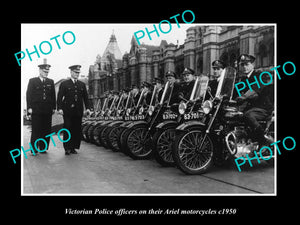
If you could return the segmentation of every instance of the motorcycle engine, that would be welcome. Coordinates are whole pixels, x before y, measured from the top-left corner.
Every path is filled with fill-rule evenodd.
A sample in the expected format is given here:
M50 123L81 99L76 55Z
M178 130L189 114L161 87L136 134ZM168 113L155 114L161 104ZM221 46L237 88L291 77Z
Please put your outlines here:
M240 127L234 127L234 130L230 131L225 137L225 140L227 148L231 155L237 158L240 157L246 157L246 154L248 154L254 150L257 146L249 139L246 131L244 127L242 126L238 126Z

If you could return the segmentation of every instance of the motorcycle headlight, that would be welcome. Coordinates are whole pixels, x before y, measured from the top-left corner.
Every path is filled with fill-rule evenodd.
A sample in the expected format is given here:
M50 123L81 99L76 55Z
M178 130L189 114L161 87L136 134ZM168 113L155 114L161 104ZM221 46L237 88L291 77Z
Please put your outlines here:
M150 106L148 110L149 117L150 116L152 115L154 110L154 106Z
M126 111L126 116L129 116L131 111L131 108L128 108Z
M110 116L112 112L113 111L109 110L107 115Z
M144 108L142 107L140 107L139 112L140 116L144 111Z
M212 107L213 106L211 101L207 100L203 103L202 108L204 113L207 114L211 111Z
M179 104L178 110L181 115L184 114L187 107L186 103L182 102Z

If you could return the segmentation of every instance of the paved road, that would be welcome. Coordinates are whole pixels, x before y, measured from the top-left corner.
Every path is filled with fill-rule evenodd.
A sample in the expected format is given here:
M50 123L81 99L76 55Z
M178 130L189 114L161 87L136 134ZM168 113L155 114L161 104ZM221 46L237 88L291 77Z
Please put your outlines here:
M64 194L169 194L270 194L274 193L274 168L265 162L246 168L243 172L238 172L235 165L219 168L214 168L204 175L190 176L184 174L176 168L171 167L167 168L162 167L153 160L134 160L124 154L116 152L82 141L79 153L65 156L62 144L55 135L54 137L56 147L50 142L50 147L47 154L40 154L36 156L32 156L28 153L28 159L23 158L23 194ZM28 149L28 143L30 139L30 128L24 125L24 148Z

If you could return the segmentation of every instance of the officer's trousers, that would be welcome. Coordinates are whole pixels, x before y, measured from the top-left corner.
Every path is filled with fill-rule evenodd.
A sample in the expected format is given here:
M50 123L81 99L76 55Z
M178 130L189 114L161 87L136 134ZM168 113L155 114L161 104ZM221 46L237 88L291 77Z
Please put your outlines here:
M34 148L35 141L40 138L44 139L47 143L47 148L45 145L44 141L37 141L36 143L36 147L40 150L48 149L50 137L45 138L45 136L49 135L51 132L52 114L32 114L32 119L31 121L32 125L31 144L33 147Z
M82 116L72 115L65 115L63 116L64 120L64 128L68 129L71 135L71 137L69 141L63 143L64 148L65 150L78 149L80 148L81 138L81 128ZM69 138L69 134L66 132L64 132L63 135L63 140L68 140Z
M254 130L258 127L260 126L259 121L266 120L269 115L268 111L264 109L254 107L256 108L252 108L245 112L244 115L245 122Z

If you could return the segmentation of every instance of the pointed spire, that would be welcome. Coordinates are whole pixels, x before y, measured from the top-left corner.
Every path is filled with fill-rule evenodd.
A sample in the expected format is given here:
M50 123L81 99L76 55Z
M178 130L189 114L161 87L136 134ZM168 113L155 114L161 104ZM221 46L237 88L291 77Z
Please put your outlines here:
M114 30L112 30L112 34L111 34L109 42L104 52L102 57L106 58L107 54L111 53L112 54L114 55L115 59L122 59L122 55L118 45L116 37L114 33Z
M112 31L112 33L110 38L110 42L117 42L114 32L114 28Z

